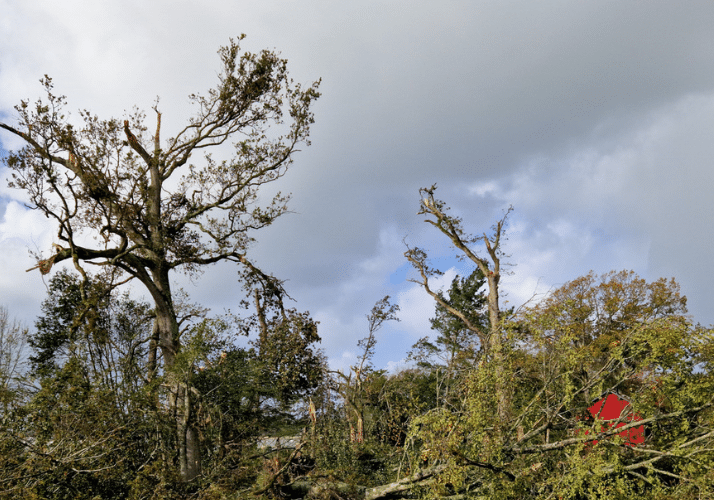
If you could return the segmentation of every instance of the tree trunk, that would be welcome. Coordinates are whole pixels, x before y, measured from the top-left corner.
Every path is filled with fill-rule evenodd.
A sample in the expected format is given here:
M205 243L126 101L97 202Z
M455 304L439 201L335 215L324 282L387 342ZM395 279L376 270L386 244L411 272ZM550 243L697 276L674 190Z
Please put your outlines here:
M497 413L501 422L506 423L509 417L510 399L510 391L509 382L506 376L508 372L505 365L506 362L503 343L503 332L501 328L500 321L499 293L498 286L500 275L497 271L488 273L488 281L489 293L488 297L489 307L490 335L488 348L490 357L494 367L495 389L497 401ZM495 266L498 270L499 263L494 255Z
M183 481L188 482L196 478L201 471L200 444L197 431L191 417L192 412L191 388L187 382L190 374L183 376L176 371L176 358L180 349L179 330L176 314L172 304L167 274L163 279L156 280L153 284L158 285L159 293L154 295L155 303L155 327L158 332L158 344L164 359L164 372L167 378L167 385L170 391L169 404L169 413L175 417L178 451L178 458L180 475Z
M190 388L185 384L176 381L175 390L175 398L172 405L175 409L175 414L179 452L179 470L182 480L186 482L190 481L197 477L201 472L200 453L198 434L191 420L192 409L191 392Z
M158 323L154 321L152 332L152 336L149 345L148 359L147 366L147 379L150 383L156 375L157 363L157 353L159 342L159 336Z

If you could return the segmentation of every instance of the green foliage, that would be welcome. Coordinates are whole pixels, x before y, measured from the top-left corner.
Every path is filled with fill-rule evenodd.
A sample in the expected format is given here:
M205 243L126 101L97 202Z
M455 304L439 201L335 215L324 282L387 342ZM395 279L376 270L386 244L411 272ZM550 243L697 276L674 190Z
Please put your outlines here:
M453 279L447 297L441 297L445 303L461 312L468 319L471 324L475 325L485 332L489 330L487 310L488 300L484 291L486 281L482 271L476 268L468 277L464 278L457 276ZM436 303L436 316L430 320L432 329L440 332L435 342L441 347L440 351L446 355L446 363L450 365L461 352L469 357L474 358L477 351L484 347L477 344L479 340L475 333L466 328L462 319L449 312L442 304Z
M7 455L3 456L3 481L12 496L35 495L42 498L126 498L128 494L128 483L137 471L150 460L160 447L156 439L156 427L140 413L135 413L117 404L117 398L110 390L92 384L79 360L72 357L52 377L44 379L41 386L32 399L14 415L12 426L4 437L22 445L12 464L7 462Z
M15 406L22 403L27 391L24 380L25 362L26 355L25 351L28 334L28 330L18 322L11 319L7 308L0 306L0 423L10 413Z
M629 272L575 279L503 324L503 354L497 362L454 340L462 337L455 319L441 310L439 350L459 354L439 364L388 374L369 365L379 325L395 316L396 309L383 299L372 311L360 365L337 381L324 378L324 359L316 348L318 326L307 313L280 309L277 303L262 301L257 315L237 323L230 317L199 320L183 329L183 348L171 370L148 377L144 346L151 337L148 307L103 288L94 278L85 281L85 297L98 297L91 308L82 309L78 279L67 273L56 273L32 339L36 372L41 374L36 390L6 407L0 435L0 498L240 498L258 490L265 496L364 498L364 487L429 498L458 495L488 499L593 498L693 499L714 494L710 471L714 463L714 408L712 398L713 331L691 324L676 282L661 280L649 283ZM166 415L170 393L163 388L170 375L193 389L191 420L199 433L204 475L192 483L183 483L175 462L176 436ZM629 403L627 410L642 420L620 419L623 426L645 426L645 444L632 446L607 422L596 422L587 410L601 395L615 392ZM468 304L482 304L477 282L458 278L447 299L478 320ZM265 435L296 435L305 426L301 450L257 451L255 441ZM504 373L512 390L507 420L494 410L499 403L497 377ZM236 328L256 336L252 344L240 348L231 340ZM363 441L353 440L348 426L362 419ZM312 423L306 414L306 397L317 402L316 422ZM449 398L443 397L444 372L453 362Z
M147 304L133 300L126 294L120 296L106 285L106 275L99 274L83 283L78 276L66 270L60 270L50 280L48 298L41 304L43 315L38 318L35 325L36 330L30 336L28 342L35 352L29 358L35 375L42 377L50 376L70 358L81 358L91 366L90 376L109 386L120 384L132 384L144 369L147 354L146 341L150 336L152 314ZM82 298L82 287L86 288L85 299Z
M254 342L261 371L261 385L266 388L270 388L270 397L284 406L289 406L301 399L305 399L321 382L324 372L325 362L324 355L313 346L321 340L317 331L318 324L310 316L308 312L300 313L292 309L285 311L285 316L269 324L270 333Z
M609 273L599 278L591 274L568 283L532 308L524 310L508 327L508 350L498 366L486 358L479 361L459 383L462 407L434 408L413 420L409 439L419 447L413 458L414 468L440 463L448 466L429 489L434 494L445 491L471 491L490 498L663 498L678 493L712 494L707 472L714 466L711 385L711 372L703 370L710 354L700 348L711 341L712 331L691 325L686 315L685 300L674 280L648 283L629 272ZM616 431L609 423L593 421L587 409L602 396L616 392L630 404L618 423L625 426ZM496 382L498 372L507 373L513 392L508 420L501 419L494 410L498 402ZM642 425L646 428L645 444L633 446L617 435L621 430ZM629 414L637 415L640 420L629 421Z
M36 332L30 339L29 343L36 353L30 357L34 372L39 375L48 375L59 367L59 365L68 355L77 332L72 330L76 311L80 310L82 303L78 277L65 270L61 270L52 277L49 284L49 297L43 302L41 307L43 314L35 323Z
M404 446L410 424L412 419L437 406L437 386L438 380L435 372L416 369L407 369L390 376L382 375L378 380L379 386L372 390L374 414L374 430L375 436L380 442L399 447Z

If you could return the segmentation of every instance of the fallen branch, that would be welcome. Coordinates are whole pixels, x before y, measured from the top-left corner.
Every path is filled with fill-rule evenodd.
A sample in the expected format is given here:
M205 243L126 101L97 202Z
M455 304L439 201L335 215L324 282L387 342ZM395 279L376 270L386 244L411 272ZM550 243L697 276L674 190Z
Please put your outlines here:
M375 487L367 490L365 494L365 500L378 500L386 497L392 494L411 489L418 483L434 476L442 472L447 468L446 463L426 469L421 469L410 476L388 484Z

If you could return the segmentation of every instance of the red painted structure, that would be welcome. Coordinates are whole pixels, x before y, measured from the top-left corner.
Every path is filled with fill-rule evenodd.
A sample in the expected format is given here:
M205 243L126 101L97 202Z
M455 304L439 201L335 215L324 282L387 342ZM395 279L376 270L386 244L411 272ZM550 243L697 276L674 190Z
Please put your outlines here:
M615 421L623 417L623 421L616 424L611 422L606 426L601 427L601 432L610 429L613 425L617 428L622 427L632 422L643 420L637 413L631 413L629 408L630 403L624 399L620 399L617 395L611 393L599 400L590 407L588 409L592 417L602 421ZM634 446L643 444L645 440L644 431L644 425L630 428L618 433L625 441L625 445L630 446ZM592 445L598 444L598 440L593 440ZM591 431L584 431L587 434Z

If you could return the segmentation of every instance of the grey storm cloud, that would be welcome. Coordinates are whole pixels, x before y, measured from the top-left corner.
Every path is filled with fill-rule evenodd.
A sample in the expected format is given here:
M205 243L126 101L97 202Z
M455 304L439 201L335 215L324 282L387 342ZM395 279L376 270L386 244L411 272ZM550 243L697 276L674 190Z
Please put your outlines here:
M714 3L704 2L421 1L283 2L216 1L199 5L186 1L99 3L80 0L62 3L0 1L0 116L7 120L19 99L40 97L37 81L45 72L54 77L58 92L68 95L69 109L88 108L104 117L121 115L135 105L149 110L158 94L168 129L180 127L191 112L186 95L210 88L218 70L217 48L232 36L247 32L246 49L276 48L287 58L294 80L307 83L321 77L323 96L317 104L311 146L298 154L292 172L265 192L293 192L292 212L256 236L255 257L262 266L285 280L300 309L308 309L320 319L324 345L335 364L348 363L366 326L364 317L376 300L389 293L419 320L392 324L385 332L378 363L397 362L418 337L428 334L429 301L410 282L391 278L404 265L402 240L430 249L453 273L469 271L451 258L449 247L416 216L418 188L438 183L438 192L474 232L487 229L510 203L515 206L507 250L516 265L504 285L513 303L588 272L630 267L649 279L671 275L681 280L695 320L712 323L710 279L714 270L706 257L714 239L710 226L714 103ZM38 314L45 287L14 269L32 267L25 246L50 246L52 230L14 204L21 196L2 185L0 243L13 248L12 259L3 263L2 300L30 320ZM216 310L235 306L241 291L234 274L219 265L192 283L178 279L195 298ZM3 134L3 148L19 146ZM22 278L23 292L11 283ZM24 220L25 230L12 232Z

